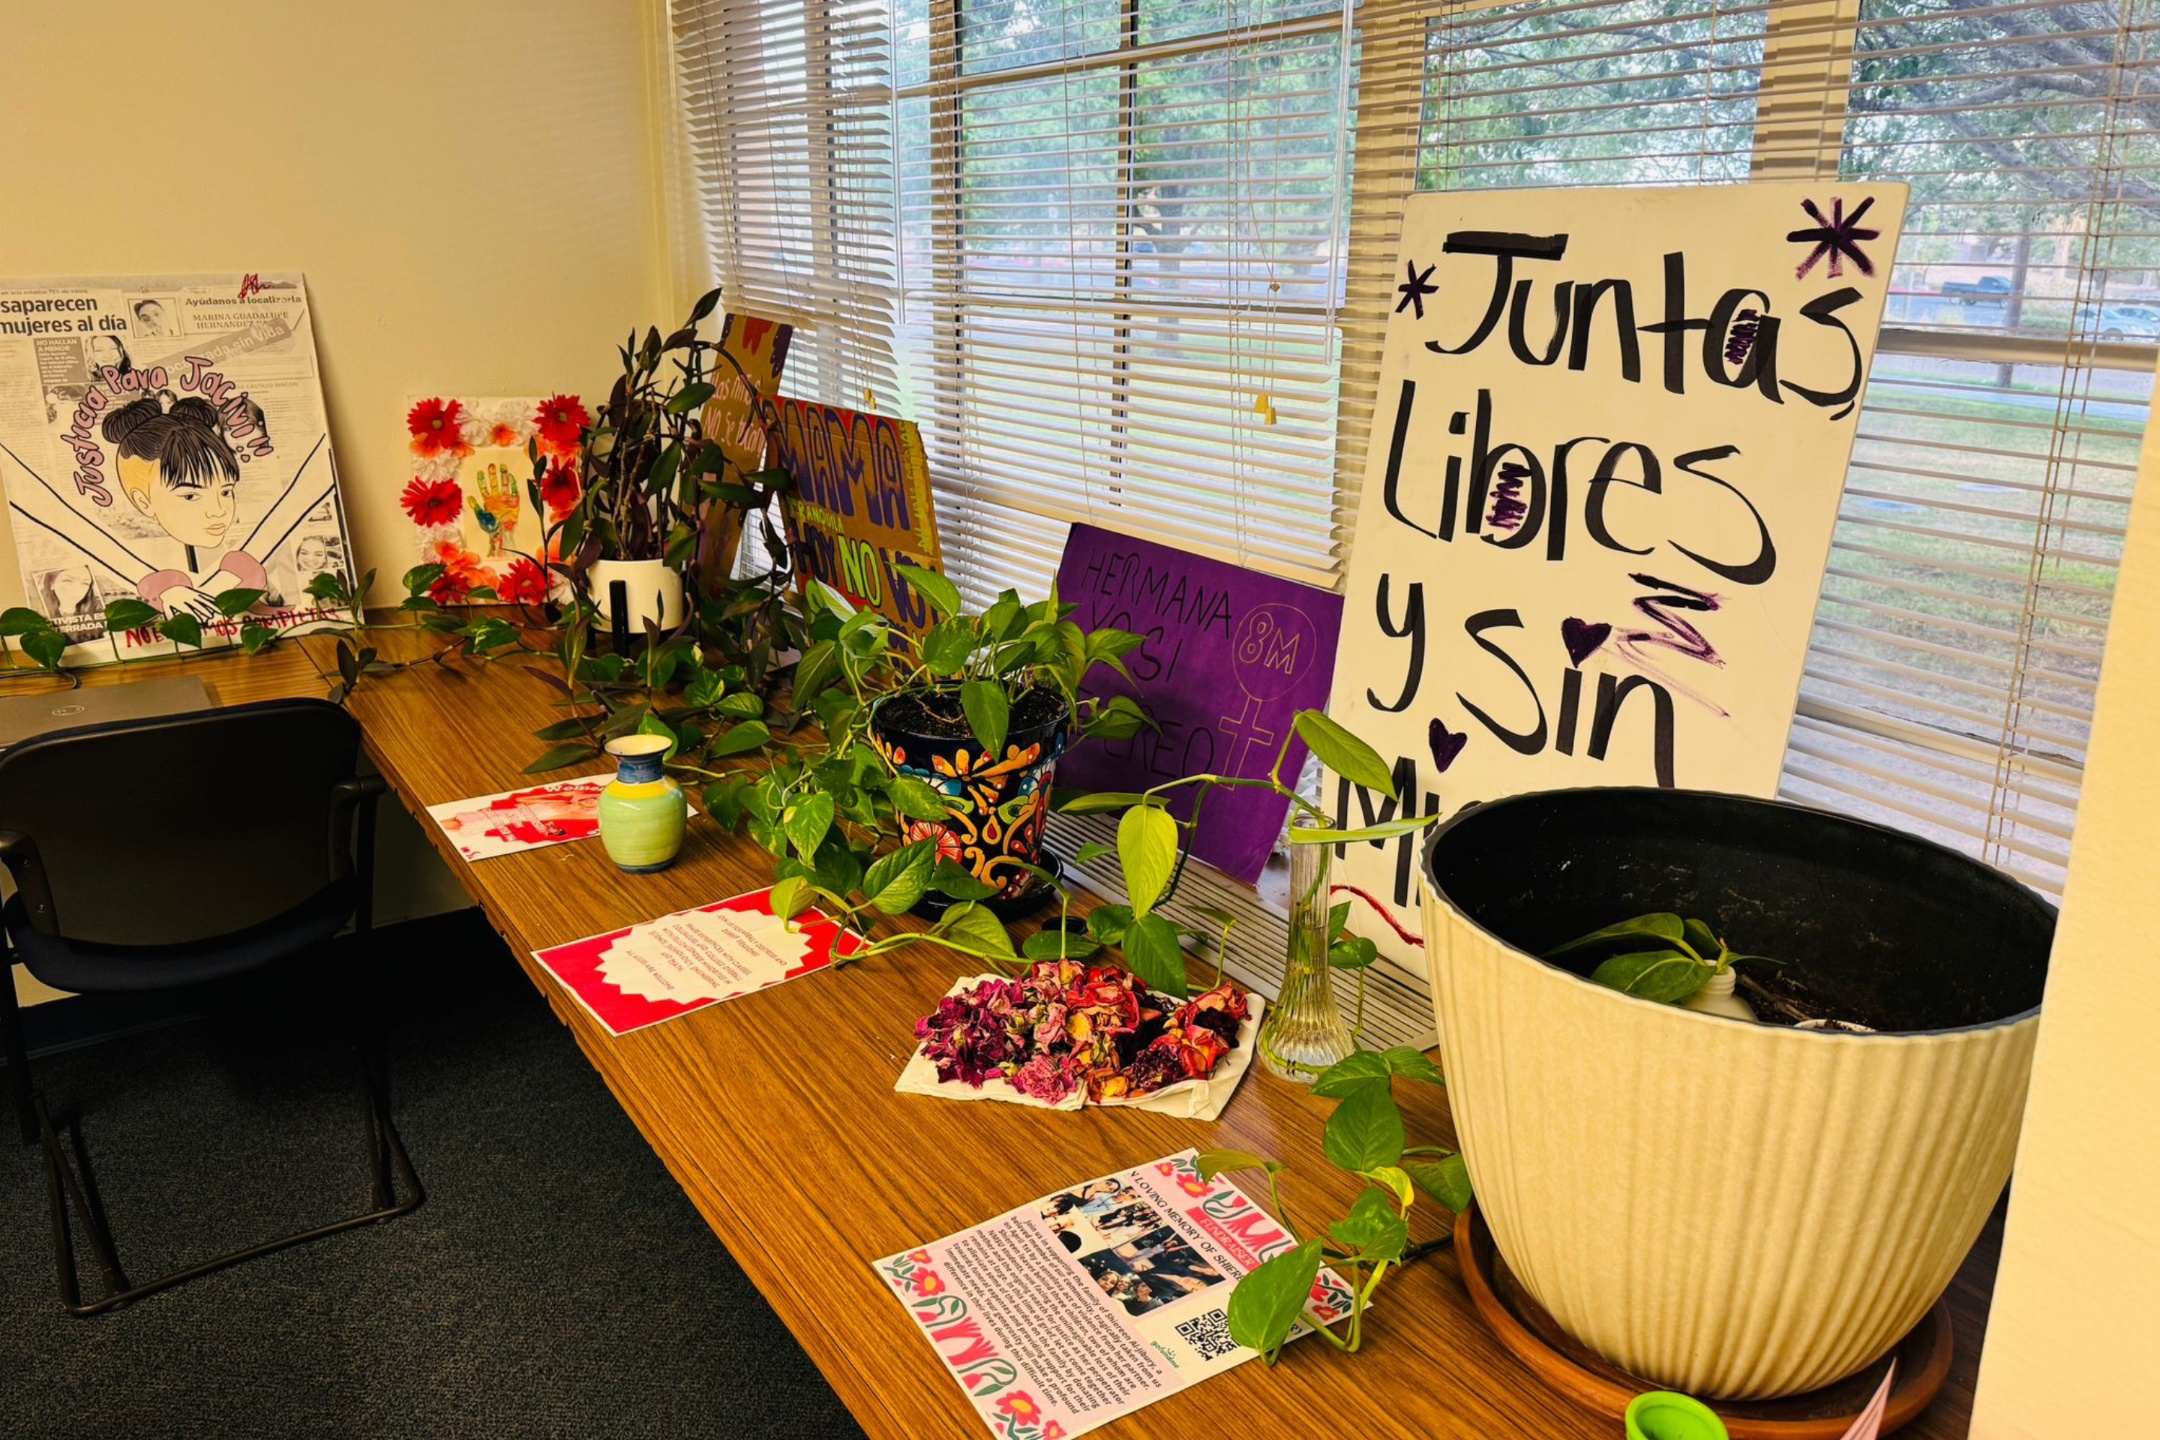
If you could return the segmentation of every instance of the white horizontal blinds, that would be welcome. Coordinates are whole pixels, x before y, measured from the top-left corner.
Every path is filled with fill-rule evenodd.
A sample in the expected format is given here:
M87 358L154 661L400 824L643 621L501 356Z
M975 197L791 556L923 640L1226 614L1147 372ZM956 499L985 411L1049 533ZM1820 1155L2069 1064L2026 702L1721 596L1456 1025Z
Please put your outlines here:
M1843 130L1842 175L1902 179L1914 187L1886 327L1859 433L1787 764L1786 792L1930 833L2052 892L2063 879L2106 627L2160 333L2160 171L2151 2L1981 5L1932 0L1868 0L1859 10Z
M783 387L790 394L855 406L871 395L885 406L898 402L892 333L897 290L892 82L893 17L887 0L673 0L677 74L713 276L723 289L725 308L792 321L797 327Z
M1040 592L1069 521L1083 519L1284 574L1332 583L1335 336L1345 195L1339 156L1348 97L1339 9L1253 0L1073 0L1059 7L1008 0L962 0L927 12L927 80L901 89L906 351L911 369L934 378L913 391L941 494L949 567L968 586L1003 577Z

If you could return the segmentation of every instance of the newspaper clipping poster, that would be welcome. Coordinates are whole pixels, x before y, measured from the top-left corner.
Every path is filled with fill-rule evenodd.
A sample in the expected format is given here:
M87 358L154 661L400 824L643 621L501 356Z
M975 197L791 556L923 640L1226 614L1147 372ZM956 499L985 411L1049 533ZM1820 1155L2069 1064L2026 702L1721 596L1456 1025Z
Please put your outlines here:
M298 274L233 274L0 281L0 470L28 602L69 639L68 664L89 664L171 650L154 623L106 641L105 609L113 600L139 599L164 618L187 613L200 623L206 647L233 642L247 624L288 632L347 617L319 606L306 592L316 575L334 572L353 584L345 519L337 492L303 278ZM241 614L225 614L217 598L228 590L262 592Z
M1201 1178L1190 1150L1039 1199L944 1240L875 1263L999 1440L1061 1440L1084 1433L1256 1356L1230 1339L1226 1307L1237 1280L1295 1242L1284 1228L1227 1180ZM1347 1315L1352 1297L1340 1277L1322 1268L1306 1312L1325 1324Z

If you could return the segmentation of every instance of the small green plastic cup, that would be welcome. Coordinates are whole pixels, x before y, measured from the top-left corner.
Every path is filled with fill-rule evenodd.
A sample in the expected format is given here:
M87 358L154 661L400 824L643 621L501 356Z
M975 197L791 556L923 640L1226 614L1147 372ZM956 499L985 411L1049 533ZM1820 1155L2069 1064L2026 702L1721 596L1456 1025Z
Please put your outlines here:
M1672 1392L1651 1392L1636 1396L1625 1413L1627 1440L1729 1440L1728 1431L1716 1414L1704 1404L1686 1395Z

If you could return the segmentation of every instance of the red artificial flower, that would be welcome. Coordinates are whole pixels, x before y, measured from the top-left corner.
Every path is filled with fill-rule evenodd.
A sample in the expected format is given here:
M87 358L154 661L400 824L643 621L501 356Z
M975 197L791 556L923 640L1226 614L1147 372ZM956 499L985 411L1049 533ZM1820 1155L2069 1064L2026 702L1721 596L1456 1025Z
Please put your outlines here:
M488 443L492 446L502 448L516 447L518 438L516 429L506 422L497 421L489 432Z
M408 413L408 428L412 436L411 449L422 456L433 456L445 453L466 454L471 448L464 443L461 430L462 406L460 401L431 398L417 402Z
M428 588L428 596L441 606L462 603L473 589L494 586L497 578L475 555L456 542L445 541L433 547L432 561L445 567L444 572Z
M558 520L574 507L581 495L581 482L574 466L558 463L549 465L540 483L540 494L551 521Z
M542 402L536 411L535 422L542 447L559 454L566 454L575 450L580 440L582 430L590 420L585 406L574 396L556 395Z
M464 497L456 480L428 481L415 477L401 493L400 504L417 525L430 528L456 522L463 513Z
M510 563L495 587L499 598L505 603L520 604L539 604L546 599L549 586L546 574L536 562L522 555Z

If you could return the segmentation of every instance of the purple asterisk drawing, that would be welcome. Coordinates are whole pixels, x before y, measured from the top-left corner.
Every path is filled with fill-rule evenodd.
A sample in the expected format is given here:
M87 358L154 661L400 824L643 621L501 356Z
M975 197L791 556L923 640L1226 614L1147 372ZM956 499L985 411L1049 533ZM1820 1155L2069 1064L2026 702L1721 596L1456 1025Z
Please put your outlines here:
M1873 204L1871 196L1862 200L1849 217L1844 214L1842 198L1834 198L1831 216L1827 219L1812 199L1801 201L1804 211L1816 222L1816 227L1797 229L1788 234L1788 241L1812 244L1813 248L1796 269L1796 278L1804 278L1817 262L1828 256L1827 277L1836 279L1843 274L1843 261L1849 257L1861 274L1872 276L1874 267L1857 242L1879 238L1880 230L1860 227L1859 222Z

